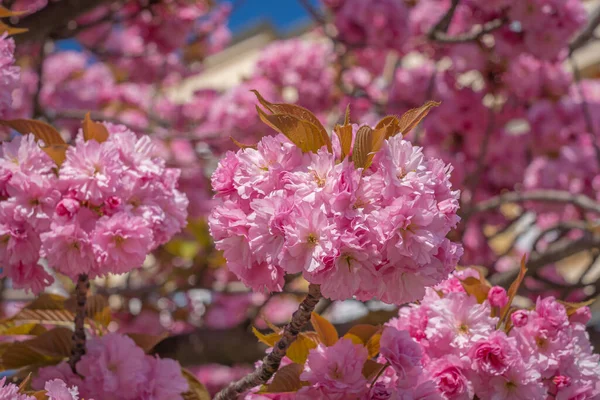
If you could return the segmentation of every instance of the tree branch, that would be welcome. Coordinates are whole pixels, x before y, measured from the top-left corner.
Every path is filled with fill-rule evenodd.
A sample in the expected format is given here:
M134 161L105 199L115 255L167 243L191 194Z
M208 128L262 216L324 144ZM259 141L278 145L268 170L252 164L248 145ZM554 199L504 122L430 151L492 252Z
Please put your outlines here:
M587 26L579 33L569 46L569 55L570 55L579 48L584 46L587 42L595 37L594 33L596 29L600 24L600 7L597 7L592 13L589 21Z
M553 203L567 203L572 204L584 210L600 214L600 204L591 198L581 194L573 194L567 191L555 190L534 190L525 192L508 192L481 202L473 206L471 214L479 213L496 209L506 203L520 203L530 201L535 201Z
M476 25L468 32L461 34L451 36L441 31L430 31L429 37L431 40L442 43L465 43L479 40L485 35L490 33L502 27L508 22L508 18L502 17L490 21L483 24Z
M600 247L600 236L594 235L590 237L584 237L577 240L560 242L547 251L543 253L532 256L527 263L527 268L529 273L533 273L541 267L561 260L568 257L589 249ZM518 270L495 275L490 278L490 282L495 285L506 287L511 284L518 274Z
M309 321L311 314L321 297L320 286L310 283L307 297L302 302L299 306L298 310L293 314L291 322L284 328L282 337L273 347L272 352L265 356L262 365L253 372L237 382L232 383L216 395L215 400L233 400L237 399L239 395L245 393L250 389L265 383L274 375L278 368L290 345L296 340L297 336L304 325Z
M445 34L448 30L460 0L453 0L448 10L440 19L431 29L428 34L428 37L433 40L434 40L437 33L443 33Z
M76 365L79 361L86 351L86 336L84 327L86 315L86 307L87 295L90 285L89 279L87 274L80 274L77 281L75 290L76 300L76 310L74 322L75 326L73 336L72 335L73 345L69 364L73 372L76 373Z

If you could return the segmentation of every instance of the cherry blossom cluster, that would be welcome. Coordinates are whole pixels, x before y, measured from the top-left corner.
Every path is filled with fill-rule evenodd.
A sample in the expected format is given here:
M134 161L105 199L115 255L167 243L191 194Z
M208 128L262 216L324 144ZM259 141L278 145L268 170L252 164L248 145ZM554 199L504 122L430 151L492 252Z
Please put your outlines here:
M355 336L347 335L328 346L322 343L310 350L299 377L299 390L285 399L326 399L397 400L419 399L436 400L470 400L474 398L506 400L519 399L596 399L600 394L600 355L594 354L585 327L591 316L588 306L562 304L553 297L538 298L533 308L508 312L511 299L506 290L500 287L488 287L487 294L475 290L472 295L464 289L475 282L480 282L479 272L472 269L455 271L446 281L434 288L430 288L421 302L400 309L399 316L386 323L379 339L379 354L374 361L371 347ZM246 395L247 400L275 399L284 394L260 391ZM284 357L283 364L288 365L292 362Z
M444 398L451 399L491 398L498 399L534 399L551 397L556 399L595 398L600 394L600 357L593 352L584 326L591 317L589 307L584 307L572 311L552 297L538 298L533 309L514 311L503 321L501 312L507 307L509 300L505 289L492 286L482 303L473 295L466 293L460 279L474 278L479 280L478 271L464 270L457 273L435 289L429 289L421 304L401 309L399 317L389 322L389 326L408 333L414 342L419 344L422 355L418 366L423 368L425 375L434 382ZM395 380L394 374L389 373L380 380L384 385ZM382 356L385 347L382 340ZM393 366L394 361L386 357Z
M57 379L64 381L69 386L77 387L82 398L101 400L140 400L145 399L168 400L183 400L182 394L188 390L187 380L183 377L180 366L176 361L169 359L162 359L155 356L147 355L129 337L113 333L87 340L87 352L77 364L75 374L66 361L57 365L41 368L32 382L33 387L39 389L43 388L46 381Z
M445 237L457 223L458 192L452 190L449 180L451 167L436 159L425 158L421 149L397 135L385 140L368 169L357 168L349 158L340 159L341 146L334 133L333 154L323 147L315 153L304 153L283 135L265 136L256 147L226 153L212 177L212 184L218 202L209 218L210 229L218 249L223 250L229 268L246 284L256 290L280 291L285 273L301 273L309 282L320 284L323 295L332 299L346 299L353 296L366 300L375 297L386 302L399 304L416 300L424 295L424 287L438 284L453 270L462 252L462 248ZM353 135L359 126L353 125Z
M138 137L124 126L105 124L110 133L107 141L100 143L95 140L84 141L81 132L77 137L74 145L67 148L65 161L58 167L36 141L33 135L18 136L11 141L3 143L0 161L1 183L0 222L2 275L10 277L15 287L39 292L54 280L39 263L40 258L44 258L49 267L74 279L80 274L87 274L92 277L113 273L120 274L141 266L150 251L166 242L186 224L187 199L177 188L178 170L166 167L148 136Z
M79 393L78 388L74 386L68 387L65 382L60 379L54 379L46 382L43 386L44 394L50 400L79 400ZM0 399L5 400L35 400L39 397L23 393L22 393L18 386L14 384L6 382L6 376L0 380ZM94 400L92 397L88 400Z

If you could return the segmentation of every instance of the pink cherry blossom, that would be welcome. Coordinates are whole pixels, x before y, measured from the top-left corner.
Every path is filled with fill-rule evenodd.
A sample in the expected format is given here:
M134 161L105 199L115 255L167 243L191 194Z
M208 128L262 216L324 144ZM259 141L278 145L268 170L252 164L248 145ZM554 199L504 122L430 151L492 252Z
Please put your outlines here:
M334 346L326 347L321 344L315 349L310 350L305 369L301 376L301 380L309 382L311 386L298 392L298 399L320 397L340 400L351 396L359 397L367 391L367 382L362 373L362 367L368 356L366 348L361 345L357 345L346 339L341 339Z

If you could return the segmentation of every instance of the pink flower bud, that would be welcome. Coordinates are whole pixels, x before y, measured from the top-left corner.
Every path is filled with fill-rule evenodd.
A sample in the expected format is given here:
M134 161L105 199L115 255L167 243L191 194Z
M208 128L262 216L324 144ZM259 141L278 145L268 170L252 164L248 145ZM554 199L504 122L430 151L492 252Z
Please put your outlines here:
M571 380L570 378L566 376L558 375L559 376L555 376L552 380L553 382L557 387L558 388L563 388L569 386L571 382Z
M504 288L497 286L493 286L488 293L488 300L491 306L501 308L505 306L508 302L508 298L506 290Z
M122 201L119 197L114 196L110 196L106 201L106 204L107 208L112 209L116 209L121 205Z
M64 198L56 205L56 213L60 216L71 218L77 213L80 207L80 203L76 199L70 198Z
M524 310L517 310L511 315L511 319L514 326L517 327L522 327L526 325L528 321L529 315L528 317L528 312Z

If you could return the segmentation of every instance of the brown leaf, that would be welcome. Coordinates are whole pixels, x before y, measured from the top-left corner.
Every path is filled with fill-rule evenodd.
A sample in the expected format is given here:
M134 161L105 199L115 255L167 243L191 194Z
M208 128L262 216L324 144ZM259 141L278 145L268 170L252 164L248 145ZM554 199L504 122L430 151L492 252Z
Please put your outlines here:
M341 126L337 124L334 129L335 134L337 135L340 142L341 148L341 160L343 160L350 154L352 143L352 125L346 124Z
M321 342L327 346L331 346L335 344L339 338L336 328L328 320L314 312L311 315L311 323L315 330L318 334Z
M96 140L99 144L107 140L110 134L104 124L97 122L92 121L90 117L90 112L87 112L82 123L82 127L84 139L85 141L92 140Z
M31 378L31 371L24 380L19 384L18 388L20 393L21 393L26 389L30 382Z
M188 381L189 389L188 391L182 394L183 400L211 400L210 394L203 384L196 378L194 374L187 370L182 368L182 373L185 379Z
M565 307L568 316L575 314L578 309L588 306L594 303L596 299L594 298L583 302L578 302L576 303L563 301L561 300L556 300Z
M43 147L42 149L56 164L58 166L62 165L66 158L66 153L69 146L65 144L57 144Z
M426 116L433 107L437 107L442 103L434 101L427 101L423 106L409 110L402 115L398 123L398 131L391 136L397 133L404 135L416 127L421 120Z
M491 286L484 280L473 277L468 277L461 281L462 286L468 294L473 296L477 299L478 303L483 303L487 299L488 293L491 288Z
M507 292L508 298L508 303L504 306L500 315L501 315L499 323L505 320L508 314L511 305L524 278L527 271L526 264L526 259L525 254L521 260L520 270L518 275L509 288Z
M383 144L387 130L386 126L374 130L367 126L361 126L356 135L352 156L352 160L356 168L362 168L367 169L371 164L374 156L381 148Z
M8 17L24 15L25 11L13 11L1 5L0 6L0 18L4 18Z
M45 332L46 330L42 325L35 323L17 323L11 320L7 320L0 323L0 335L9 336L28 335L32 335L36 336Z
M238 141L234 138L230 136L231 141L237 146L242 149L250 148L255 149L257 148L257 144L251 145L247 145L242 143Z
M109 307L108 301L105 296L98 294L94 294L86 298L86 314L88 318L94 318L97 314L102 314L107 307ZM64 305L65 309L75 313L76 304L76 300L74 296L65 301Z
M37 400L47 400L48 398L48 397L45 390L41 390L41 391L32 392L28 392L27 395L32 396Z
M345 335L344 333L343 339L349 339L354 344L365 345L361 338L355 335L350 333L346 333Z
M59 327L48 331L41 335L33 339L24 342L28 347L35 351L48 357L57 359L70 357L71 352L73 331L67 328Z
M319 131L319 128L309 121L303 120L291 114L276 114L268 115L257 106L256 108L260 119L266 124L278 132L282 133L304 152L316 152L324 146L331 147L330 139Z
M292 363L281 368L275 374L271 383L267 387L264 393L272 393L295 392L308 384L300 380L300 375L302 374L304 366L296 363Z
M74 314L67 310L40 310L42 309L37 310L23 309L16 315L12 317L12 321L15 321L23 323L30 323L45 324L59 326L73 326Z
M34 300L25 307L26 309L35 310L63 310L65 307L66 297L55 294L47 293L42 293Z
M66 143L56 129L47 123L40 121L28 119L15 119L13 120L0 120L0 124L11 128L23 135L26 135L32 133L37 140L42 140L45 146L58 145L66 145Z
M9 35L9 36L18 34L23 33L28 31L28 29L24 28L19 28L4 24L4 23L0 21L0 34L4 34L5 33Z
M372 134L372 129L368 126L365 125L360 127L356 134L352 156L352 160L356 168L366 168L367 158L368 154L371 152Z
M303 365L306 361L310 350L316 348L318 345L318 340L305 333L300 333L295 341L291 344L286 353L287 357L291 359L294 362Z
M379 371L384 367L384 365L376 362L376 361L369 359L367 359L363 367L362 372L362 373L365 378L369 380L374 378Z
M0 358L0 365L3 370L19 369L25 367L39 365L45 365L52 364L52 359L32 349L24 342L13 342L9 347L5 349ZM57 364L60 360L54 360Z
M270 103L262 97L258 91L252 90L258 99L261 105L274 114L282 114L291 115L303 121L307 121L317 127L319 134L325 141L329 152L333 151L332 150L331 142L326 130L316 116L311 112L305 108L294 104L284 104Z
M371 336L367 342L366 346L369 354L369 357L375 357L380 351L380 345L381 333L377 333L372 336Z
M391 115L385 117L378 122L375 129L385 129L385 133L384 136L386 139L396 135L400 130L400 122L396 116Z
M348 332L348 334L352 334L358 336L364 344L368 343L369 339L376 333L381 329L380 327L368 324L359 324L352 327Z
M350 125L350 104L348 104L345 112L344 125Z
M276 332L268 334L263 334L260 332L254 327L252 327L252 330L254 334L258 339L261 342L265 344L270 347L273 347L281 337L282 335Z
M138 333L127 333L126 335L130 337L136 344L139 347L144 350L145 353L149 353L156 345L169 336L167 332L162 333L164 334L158 335L154 335Z
M33 134L36 140L44 142L42 148L52 159L59 167L65 159L68 146L55 128L48 124L40 121L25 119L15 119L13 120L0 120L0 125L6 126L11 128L23 135Z

